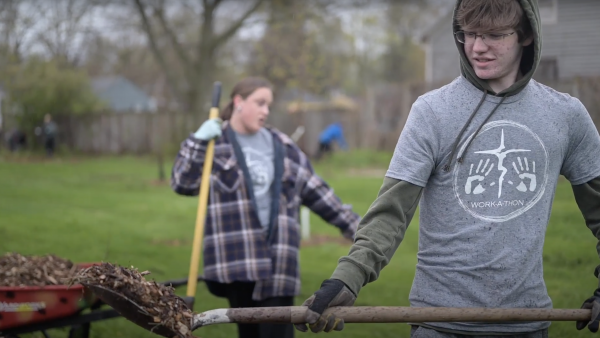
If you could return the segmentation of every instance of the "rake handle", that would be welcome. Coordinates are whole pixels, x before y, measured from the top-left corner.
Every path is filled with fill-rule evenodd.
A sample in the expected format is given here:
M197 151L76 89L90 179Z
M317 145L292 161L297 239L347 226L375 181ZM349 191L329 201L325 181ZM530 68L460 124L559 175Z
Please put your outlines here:
M477 308L417 307L353 306L351 307L333 307L326 310L323 315L333 312L347 323L409 323L432 322L512 322L535 321L570 321L591 320L591 310L579 309L496 308ZM306 306L293 306L291 307L266 307L221 309L208 311L195 316L195 327L223 323L288 323L299 324L305 322Z
M214 153L215 139L208 141L199 190L198 207L192 246L190 266L186 294L187 297L186 302L189 308L193 308L194 298L196 292L197 280L204 229L207 210L209 189ZM213 86L212 104L209 113L209 119L213 119L219 117L219 102L221 94L221 82L215 82Z

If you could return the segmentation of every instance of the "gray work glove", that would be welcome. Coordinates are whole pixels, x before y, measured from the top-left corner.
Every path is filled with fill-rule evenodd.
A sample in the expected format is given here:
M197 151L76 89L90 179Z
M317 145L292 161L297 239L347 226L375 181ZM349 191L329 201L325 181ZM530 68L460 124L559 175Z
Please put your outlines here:
M600 315L600 288L595 290L595 291L593 296L584 301L583 305L580 307L583 309L588 309L592 310L591 317L591 321L577 321L576 326L577 330L581 330L587 327L590 331L594 333L598 331L599 327Z
M309 327L313 333L324 331L329 333L331 330L340 331L344 328L344 320L331 313L324 317L322 315L327 308L337 306L352 306L356 300L356 296L342 281L335 279L328 279L321 284L321 288L305 301L301 306L307 306L306 319L308 326L305 324L295 324L295 328L302 332L307 332Z

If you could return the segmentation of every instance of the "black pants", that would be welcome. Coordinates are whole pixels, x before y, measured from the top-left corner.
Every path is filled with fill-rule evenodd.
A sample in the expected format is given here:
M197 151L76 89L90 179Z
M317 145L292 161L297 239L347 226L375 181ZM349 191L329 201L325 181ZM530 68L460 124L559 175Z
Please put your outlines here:
M319 147L315 158L318 160L328 153L331 153L332 151L331 145L328 143L319 143Z
M250 307L266 307L293 306L294 301L294 297L275 297L266 299L262 301L256 301L252 300L252 295L255 283L253 282L234 282L230 284L226 284L210 281L205 281L210 292L215 296L227 298L231 308ZM239 338L294 338L294 328L292 324L237 324Z
M9 139L9 148L11 152L14 152L23 148L27 145L27 142L25 133L18 131L13 133L12 133Z
M47 137L45 141L45 147L46 153L48 156L52 156L54 153L55 145L55 141L54 137Z

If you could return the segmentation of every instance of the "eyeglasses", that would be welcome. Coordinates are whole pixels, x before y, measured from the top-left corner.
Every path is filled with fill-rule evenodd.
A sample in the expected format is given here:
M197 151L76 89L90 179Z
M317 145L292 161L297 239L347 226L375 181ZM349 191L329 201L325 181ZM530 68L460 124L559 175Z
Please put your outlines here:
M471 45L475 43L477 37L481 37L482 40L487 46L492 47L502 44L505 37L510 36L517 32L505 33L491 33L477 34L473 32L458 31L454 34L457 41L463 44L467 45Z

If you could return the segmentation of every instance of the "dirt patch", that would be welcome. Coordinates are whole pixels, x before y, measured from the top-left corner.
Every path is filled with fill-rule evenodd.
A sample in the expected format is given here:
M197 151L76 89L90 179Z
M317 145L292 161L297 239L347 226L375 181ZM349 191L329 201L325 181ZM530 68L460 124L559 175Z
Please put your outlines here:
M190 338L194 336L190 332L193 317L193 313L187 306L182 298L176 295L173 287L146 280L144 276L149 275L148 271L140 272L134 268L126 268L108 263L103 263L83 270L73 279L71 283L80 283L105 287L126 297L138 304L156 327L161 326L172 331L174 336L184 338Z
M312 234L309 239L301 241L301 247L309 247L320 246L326 244L336 244L342 246L348 246L352 245L352 241L341 236L320 235Z
M24 256L17 253L8 253L0 257L0 286L7 287L41 286L58 285L66 285L71 277L76 275L80 269L70 261L53 255L37 256Z

